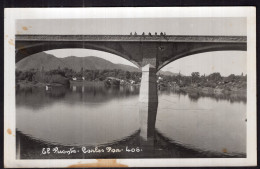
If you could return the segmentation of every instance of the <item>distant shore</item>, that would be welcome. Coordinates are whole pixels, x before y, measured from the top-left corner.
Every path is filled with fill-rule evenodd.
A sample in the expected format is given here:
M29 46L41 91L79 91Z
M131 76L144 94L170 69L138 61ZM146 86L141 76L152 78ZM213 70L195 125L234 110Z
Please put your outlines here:
M232 94L236 94L246 96L247 92L246 89L242 89L232 90L216 88L206 87L193 87L190 86L186 87L181 87L177 90L179 90L189 93L194 93L211 94L219 95Z
M22 89L29 88L35 88L33 87L38 88L43 88L47 86L47 85L50 86L55 86L59 87L60 86L64 86L64 85L56 83L50 83L52 84L46 83L45 83L34 81L33 82L24 80L22 81L20 81L16 83L16 88Z
M16 83L16 88L22 89L29 88L43 88L47 86L51 86L60 87L65 86L64 84L54 83L46 83L34 81L21 80ZM71 85L78 86L87 85L104 86L105 86L104 81L76 81L70 80L69 83Z
M76 81L70 80L70 85L77 85L75 86L80 85L80 86L83 85L96 85L100 86L104 85L104 82L102 81Z
M246 88L240 89L225 89L206 87L195 87L189 86L181 87L165 86L161 88L158 89L161 90L168 88L171 88L175 90L182 91L191 94L197 93L200 94L205 94L224 95L235 94L243 96L246 96L247 92ZM47 86L56 86L54 87L65 86L62 84L54 83L48 84L50 83L45 83L34 81L33 82L24 80L22 81L17 82L16 87L20 89L28 88L32 88L34 87L39 88L43 88ZM70 80L70 85L80 86L83 85L92 85L105 86L104 81L76 81ZM135 84L135 86L139 86L141 84Z

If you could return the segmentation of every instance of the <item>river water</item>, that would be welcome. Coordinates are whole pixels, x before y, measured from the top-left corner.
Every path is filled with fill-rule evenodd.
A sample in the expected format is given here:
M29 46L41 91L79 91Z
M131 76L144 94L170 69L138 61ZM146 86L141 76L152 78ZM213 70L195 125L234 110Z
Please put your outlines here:
M56 87L49 91L39 88L35 88L21 89L16 91L16 140L17 158L25 159L38 158L36 159L49 158L107 158L111 157L122 158L134 158L138 157L143 158L165 158L228 157L246 157L246 98L234 95L228 96L224 96L189 94L182 92L178 92L171 89L161 90L158 92L159 100L156 123L156 139L155 143L152 147L153 151L146 150L142 150L142 152L130 153L125 152L125 147L142 148L143 142L139 135L139 118L138 105L139 87L131 87L107 88L101 85L72 86L68 87ZM115 153L83 153L81 147L106 149L108 146L122 148L123 152ZM54 153L46 154L42 153L44 148L53 148L57 147L61 150L76 149L77 153L68 155Z

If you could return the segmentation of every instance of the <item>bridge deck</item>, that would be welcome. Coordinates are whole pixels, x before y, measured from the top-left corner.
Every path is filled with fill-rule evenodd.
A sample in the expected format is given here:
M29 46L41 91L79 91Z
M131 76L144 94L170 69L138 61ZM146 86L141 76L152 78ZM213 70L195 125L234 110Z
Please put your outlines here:
M24 35L26 34L21 35L17 34L15 38L16 41L99 41L103 41L134 42L217 42L226 43L224 42L231 43L246 43L247 41L247 37L245 36L200 36L168 35L115 35Z

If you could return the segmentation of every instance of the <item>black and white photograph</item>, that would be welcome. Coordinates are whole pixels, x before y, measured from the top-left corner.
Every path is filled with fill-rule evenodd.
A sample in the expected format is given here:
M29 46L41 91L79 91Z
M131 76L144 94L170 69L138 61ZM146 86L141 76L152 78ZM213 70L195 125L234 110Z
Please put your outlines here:
M114 167L143 166L133 161L138 159L147 162L147 166L186 166L200 164L200 166L221 165L218 161L225 160L229 166L253 165L256 161L256 114L255 101L256 97L255 80L255 17L254 8L231 8L224 9L214 8L212 13L204 8L183 9L179 8L133 9L99 9L94 12L89 9L58 9L35 9L27 12L26 9L13 9L6 12L5 24L11 25L11 30L5 30L5 45L5 89L11 92L4 95L10 98L4 112L11 111L5 118L5 149L9 144L14 148L5 150L5 155L10 155L6 162L11 167L83 167ZM65 163L49 163L49 160L60 160ZM157 160L167 159L168 163L160 164ZM160 15L155 18L154 9ZM187 160L179 162L173 160Z

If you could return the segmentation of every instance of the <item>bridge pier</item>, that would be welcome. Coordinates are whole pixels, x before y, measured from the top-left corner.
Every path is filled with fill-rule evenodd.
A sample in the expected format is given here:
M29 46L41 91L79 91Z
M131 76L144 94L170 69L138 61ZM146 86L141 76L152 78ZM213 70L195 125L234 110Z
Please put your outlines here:
M142 68L142 76L140 89L139 100L139 108L140 128L141 129L140 134L141 138L146 142L146 144L153 146L154 142L155 132L155 126L157 111L158 104L157 83L157 78L156 74L157 70L156 69L153 65L149 64L148 64Z

